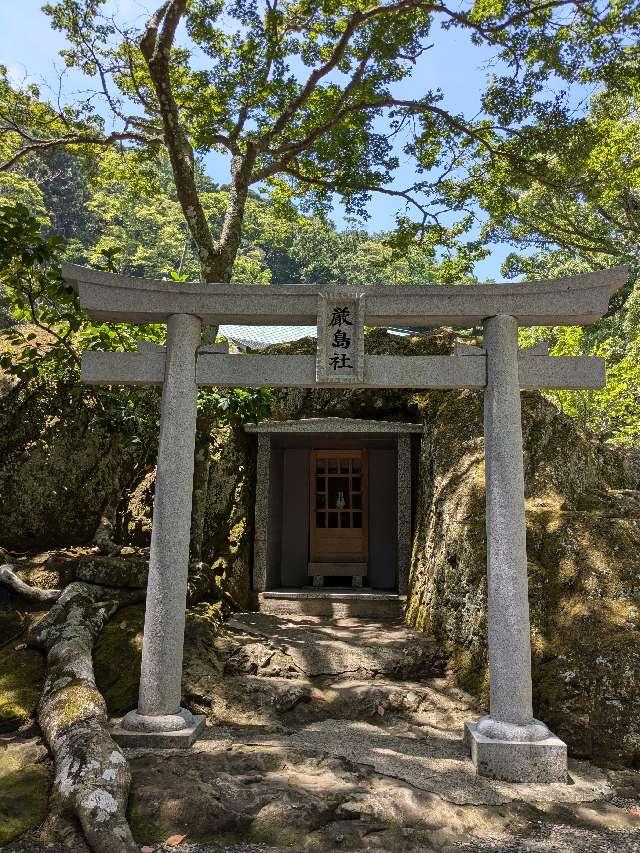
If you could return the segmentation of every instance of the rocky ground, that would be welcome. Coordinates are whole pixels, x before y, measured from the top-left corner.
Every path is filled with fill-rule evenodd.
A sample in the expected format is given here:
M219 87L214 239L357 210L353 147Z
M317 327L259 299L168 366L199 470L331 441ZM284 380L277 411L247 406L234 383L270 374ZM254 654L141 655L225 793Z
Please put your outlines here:
M192 709L206 713L210 724L204 737L189 751L127 751L134 780L128 820L143 851L172 850L181 853L368 850L387 851L540 851L640 851L640 774L632 770L602 770L586 762L571 762L568 785L513 785L476 778L461 744L462 723L480 713L470 696L448 684L439 651L426 636L397 625L344 620L329 623L307 618L280 618L248 613L232 618L213 641L208 659L186 655L185 692ZM44 813L48 759L36 735L27 731L5 743L5 766L16 778L29 772L40 785L40 809ZM46 850L29 834L5 851ZM14 812L19 811L20 790L13 795Z

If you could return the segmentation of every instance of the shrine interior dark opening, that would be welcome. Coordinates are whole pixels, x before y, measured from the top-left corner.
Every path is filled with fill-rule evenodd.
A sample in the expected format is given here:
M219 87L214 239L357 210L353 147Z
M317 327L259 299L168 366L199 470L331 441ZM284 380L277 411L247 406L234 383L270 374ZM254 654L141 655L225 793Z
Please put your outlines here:
M406 569L399 564L406 559L406 541L411 535L414 500L410 461L418 457L417 436L411 436L410 427L401 433L394 424L379 424L377 432L366 432L367 421L326 419L339 422L341 430L311 432L312 421L261 424L255 429L268 444L268 468L263 458L259 476L264 476L265 506L256 506L256 530L254 568L254 587L258 592L279 590L336 588L404 593ZM264 588L260 588L260 559L264 561Z

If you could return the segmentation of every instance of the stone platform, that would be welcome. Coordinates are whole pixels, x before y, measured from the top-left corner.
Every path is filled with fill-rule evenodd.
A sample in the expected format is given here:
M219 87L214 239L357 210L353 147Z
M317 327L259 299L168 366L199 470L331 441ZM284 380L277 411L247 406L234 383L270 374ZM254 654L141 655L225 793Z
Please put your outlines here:
M192 715L192 724L174 731L137 731L123 728L121 719L116 721L111 732L113 738L121 747L160 749L189 749L205 729L206 721L204 715Z
M258 605L261 613L276 615L291 615L332 618L337 619L352 617L361 618L398 620L402 618L407 597L391 592L344 588L308 588L299 589L281 589L260 593L258 597Z

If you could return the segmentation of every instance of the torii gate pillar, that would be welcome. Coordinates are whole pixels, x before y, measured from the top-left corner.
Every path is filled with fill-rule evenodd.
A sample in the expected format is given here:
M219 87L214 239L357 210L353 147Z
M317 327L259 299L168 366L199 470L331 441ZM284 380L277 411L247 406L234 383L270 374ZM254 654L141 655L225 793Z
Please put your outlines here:
M518 363L518 322L510 315L498 315L484 321L484 344L487 354L487 383L484 394L487 560L487 616L490 682L490 714L465 727L465 739L478 772L488 777L517 782L538 782L567 781L567 751L565 743L551 733L545 724L533 718L524 480L520 387Z
M199 317L186 314L173 314L167 320L167 337L154 503L138 709L128 713L114 733L119 743L130 746L143 746L148 739L155 746L190 746L204 726L206 718L194 715L180 706L192 497L197 400L196 363L202 325Z

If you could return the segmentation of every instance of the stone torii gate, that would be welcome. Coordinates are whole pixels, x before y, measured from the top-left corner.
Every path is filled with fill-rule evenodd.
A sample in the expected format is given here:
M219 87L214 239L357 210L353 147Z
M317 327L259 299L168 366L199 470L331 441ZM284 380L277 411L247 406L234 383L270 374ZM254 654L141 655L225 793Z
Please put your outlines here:
M591 357L549 357L547 346L518 350L518 326L590 324L605 315L611 295L627 281L628 269L620 268L554 280L495 285L326 287L306 285L255 286L172 282L123 277L67 264L63 271L65 279L79 290L81 305L93 319L110 322L167 323L167 347L141 344L137 352L86 352L82 361L82 381L95 384L156 384L163 388L139 701L137 710L127 713L114 734L123 745L190 746L205 722L180 707L182 660L188 566L197 386L484 389L485 413L488 637L490 673L490 715L465 726L465 739L478 773L507 781L564 781L566 777L566 745L533 717L520 389L597 389L606 381L603 360ZM230 355L220 346L201 346L202 324L305 325L318 322L318 355ZM452 356L404 356L364 355L364 323L371 326L484 326L484 347L458 346Z

